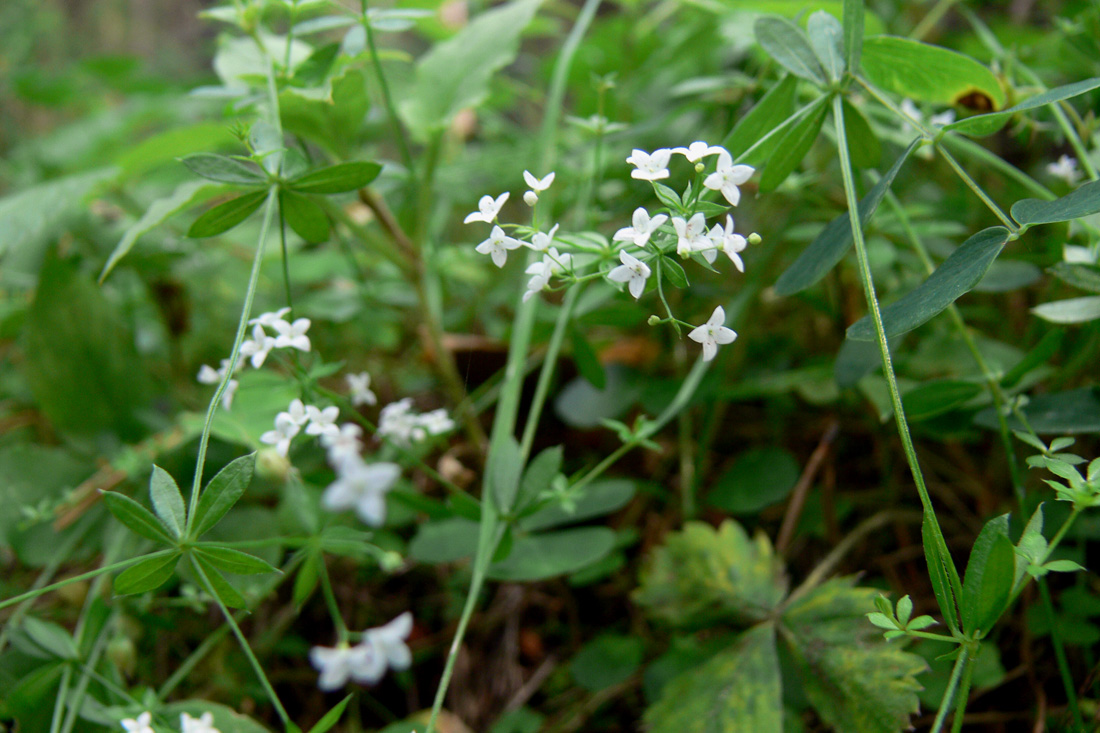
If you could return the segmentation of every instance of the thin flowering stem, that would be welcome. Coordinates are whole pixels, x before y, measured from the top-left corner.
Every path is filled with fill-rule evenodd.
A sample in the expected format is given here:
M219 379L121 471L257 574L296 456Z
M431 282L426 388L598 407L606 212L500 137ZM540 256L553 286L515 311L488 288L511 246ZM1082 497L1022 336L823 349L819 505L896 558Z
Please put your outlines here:
M941 733L945 724L947 715L951 709L962 674L967 667L971 666L972 660L972 653L968 645L962 645L951 674L947 688L944 693L941 703L932 727L930 733ZM962 717L962 710L957 710L955 716Z
M368 0L360 0L360 20L366 36L367 46L382 94L385 107L392 126L403 164L411 175L414 169L414 165L404 130L398 116L376 46L370 21L368 15Z
M974 193L1007 228L1014 234L1020 231L1020 227L1007 215L962 167L955 159L941 144L937 142L935 148L956 173L967 187L971 189Z
M45 594L69 585L94 578L103 574L123 569L145 560L168 555L177 551L173 549L164 549L117 562L44 586L7 599L0 602L0 610L19 603L37 598Z
M1077 696L1077 691L1065 652L1061 629L1056 616L1050 592L1046 578L1040 577L1037 581L1040 593L1042 612L1050 628L1051 641L1060 675L1067 698L1068 705L1074 722L1074 730L1081 731L1086 730Z
M346 643L349 637L348 629L342 617L332 586L326 563L322 559L319 561L322 592L337 634L338 645Z

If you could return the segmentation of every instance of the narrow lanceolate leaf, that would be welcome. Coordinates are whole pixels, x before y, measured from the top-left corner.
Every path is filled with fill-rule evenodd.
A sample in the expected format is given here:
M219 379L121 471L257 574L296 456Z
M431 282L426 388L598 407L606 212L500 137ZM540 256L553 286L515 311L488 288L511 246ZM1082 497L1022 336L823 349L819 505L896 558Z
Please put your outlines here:
M164 524L177 538L182 536L186 520L186 512L182 495L174 479L165 471L159 467L154 465L150 481L150 496L156 514Z
M231 548L213 545L200 545L195 548L194 552L213 565L224 571L236 574L260 574L272 572L278 572L278 569L261 559L254 556Z
M724 140L723 145L739 163L756 166L766 161L775 149L784 132L778 131L757 147L757 143L787 120L793 114L797 77L788 74L777 84L773 86L747 114L741 118ZM751 152L740 158L755 145Z
M126 595L146 592L156 589L165 583L172 575L181 556L180 553L172 553L162 556L147 558L126 569L115 578L113 584L114 592L119 595Z
M860 67L864 30L864 0L844 0L843 9L843 24L844 46L848 69L853 73L857 73Z
M291 229L306 241L315 243L325 241L329 235L329 222L324 212L318 204L306 197L290 191L281 191L280 196L281 213L284 219Z
M877 136L864 116L858 108L843 100L845 134L848 145L851 162L854 167L867 169L877 167L881 161L882 153L882 146Z
M796 25L785 18L770 16L758 18L754 26L756 39L764 49L776 62L795 75L820 85L825 83L824 73L804 32Z
M972 236L947 258L926 281L896 302L882 309L882 321L886 336L892 337L916 328L940 313L973 287L981 278L1000 252L1010 235L1004 227L990 227ZM847 329L847 337L854 340L870 341L875 339L874 325L870 317L866 315Z
M1068 194L1052 201L1044 201L1036 199L1026 199L1016 202L1011 208L1011 216L1022 225L1031 225L1067 221L1100 212L1100 180L1087 183Z
M1031 309L1035 315L1049 322L1063 324L1072 324L1088 322L1100 318L1100 296L1088 296L1045 303Z
M330 709L307 733L325 733L335 726L342 716L349 702L354 695L350 694Z
M243 608L247 605L243 596L228 582L217 568L205 558L194 552L191 557L193 561L209 583L209 588L204 584L204 590L211 591L227 606L233 608Z
M214 236L225 232L241 223L260 207L268 195L267 191L259 191L240 196L217 206L203 214L193 223L186 236L193 238L202 238Z
M198 153L180 159L183 164L195 174L207 179L219 182L250 186L265 186L267 178L258 167L253 164L225 156L206 153Z
M820 10L811 15L808 21L807 29L811 46L829 82L839 81L845 70L845 60L843 48L843 30L839 21L826 11Z
M1008 537L1008 514L989 520L978 535L969 559L964 579L961 609L963 630L980 638L986 635L1006 608L1015 579L1015 549Z
M237 501L251 482L255 463L255 453L234 460L223 468L208 484L202 492L194 516L191 537L199 537L219 522Z
M822 97L815 103L816 107L786 132L777 145L777 149L765 168L761 179L760 188L761 192L768 192L777 188L801 162L817 137L823 124L827 110L827 97Z
M779 278L774 287L779 295L791 295L815 284L844 257L854 241L848 212L844 212L833 219ZM861 226L866 226L903 165L920 140L914 140L888 171L858 204Z
M1001 129L1012 115L1071 98L1100 87L1100 76L1058 87L1033 96L1022 102L1004 110L970 117L947 125L944 129L974 137L989 135Z
M958 608L954 581L947 563L954 563L950 556L944 557L933 526L934 519L926 512L922 525L922 539L930 580L945 623L953 634L959 631Z
M1091 293L1100 294L1100 270L1097 266L1064 262L1060 262L1047 270L1051 275L1072 286Z
M916 100L940 104L966 103L970 107L985 111L997 110L1004 105L1004 93L997 79L989 69L971 57L945 48L905 38L889 36L877 36L864 40L862 55L863 72L869 81L879 87Z
M380 174L381 167L378 163L358 161L338 164L309 173L289 183L290 188L301 193L318 194L334 194L357 190L368 185Z
M143 506L129 497L116 492L103 491L101 494L108 509L120 522L139 535L163 544L174 545L177 540L156 517Z

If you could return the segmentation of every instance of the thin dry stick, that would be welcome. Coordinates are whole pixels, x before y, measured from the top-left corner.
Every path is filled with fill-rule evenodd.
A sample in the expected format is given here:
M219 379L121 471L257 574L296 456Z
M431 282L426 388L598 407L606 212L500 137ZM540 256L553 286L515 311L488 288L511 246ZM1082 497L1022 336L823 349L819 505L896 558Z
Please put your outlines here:
M800 477L795 487L776 542L776 549L779 554L784 554L789 546L802 511L806 498L818 471L839 431L839 423L834 419L829 425L811 456Z

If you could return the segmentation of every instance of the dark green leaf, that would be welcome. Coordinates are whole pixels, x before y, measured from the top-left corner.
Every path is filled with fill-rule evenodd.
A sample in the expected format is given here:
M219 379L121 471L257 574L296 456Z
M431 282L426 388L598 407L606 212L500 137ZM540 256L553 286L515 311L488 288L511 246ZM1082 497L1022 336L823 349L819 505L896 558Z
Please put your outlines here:
M158 588L171 578L181 555L177 553L171 553L166 555L146 558L125 570L115 577L113 585L115 594L126 595L146 592Z
M817 282L842 259L854 241L848 212L844 212L833 219L780 277L774 288L779 295L789 295L799 292ZM914 140L888 171L858 204L859 216L862 226L866 226L903 165L920 140Z
M515 541L507 557L491 564L487 576L495 580L514 581L536 581L570 573L599 560L611 552L615 544L615 533L605 527L586 527L518 537Z
M308 242L323 242L329 237L329 222L324 212L315 202L304 196L288 191L281 191L280 196L281 212L286 222L292 230Z
M473 555L477 548L479 522L459 517L421 524L408 547L408 555L417 561L436 564L456 561Z
M1079 264L1064 262L1060 262L1047 270L1052 275L1062 281L1074 287L1093 293L1100 294L1100 268L1092 265Z
M644 652L644 645L640 637L611 634L603 634L588 642L573 659L569 665L574 679L579 686L591 692L596 692L624 682L640 667Z
M349 694L326 713L309 731L309 733L325 733L338 723L353 695Z
M378 177L382 167L377 163L357 161L338 164L309 173L289 183L290 188L301 193L314 194L334 194L357 190L366 186Z
M798 122L789 128L777 144L777 149L765 166L760 185L760 191L766 193L778 187L801 162L817 137L824 122L827 110L827 97L821 97L814 103L815 107Z
M766 135L786 120L793 113L797 78L792 75L785 75L779 82L773 86L747 114L740 119L726 138L723 145L739 163L757 166L768 159L782 137L782 133L773 134L767 142L757 147L743 159L739 158Z
M606 371L607 381L604 389L598 390L586 380L578 377L567 384L556 397L554 404L556 413L569 425L582 428L593 428L601 425L604 419L616 419L624 413L636 402L642 391L637 374L619 365L608 365Z
M186 236L193 238L202 238L214 236L223 233L236 226L245 220L263 204L268 195L267 191L259 191L246 194L214 207L194 221Z
M298 569L292 591L292 599L296 609L300 610L315 590L318 584L323 560L320 552L311 549Z
M784 499L794 487L800 474L800 468L793 454L782 448L772 446L749 450L739 455L729 469L715 482L707 496L708 503L734 515L753 514Z
M844 33L840 22L825 10L818 10L810 15L807 25L807 30L810 44L825 74L827 81L836 82L843 76L845 69L845 60L843 47Z
M513 509L519 488L520 478L524 467L522 461L519 443L509 434L501 441L495 443L488 459L488 482L497 506L501 512L507 514Z
M843 11L843 25L844 45L848 69L854 74L860 70L862 48L864 32L864 0L844 0Z
M990 227L972 236L948 257L924 283L881 311L883 326L887 337L892 337L916 328L940 313L973 287L981 278L1000 252L1008 239L1009 231L1003 227ZM876 337L871 317L865 316L847 329L847 338L868 341Z
M255 453L234 460L223 468L207 485L200 495L192 526L192 537L200 537L220 521L241 496L251 482L255 464Z
M187 168L197 175L206 179L224 183L258 187L266 185L267 179L263 172L255 165L230 157L206 153L199 153L185 157L180 160Z
M1100 212L1100 180L1086 183L1070 193L1052 201L1044 201L1036 199L1026 199L1016 202L1011 208L1011 216L1022 225L1030 225L1068 221Z
M179 125L147 137L136 143L126 145L116 161L125 177L134 179L158 167L192 153L217 149L230 149L238 143L225 121L218 120Z
M129 497L116 492L102 491L101 495L108 509L120 522L139 535L163 544L174 545L176 540L165 527L152 513L143 506Z
M1015 550L1008 536L1008 514L989 520L975 541L968 563L964 580L961 607L963 630L980 638L986 635L1006 608L1015 579Z
M606 375L596 353L579 328L573 328L572 332L573 358L579 372L588 382L598 389L603 389L606 385Z
M201 576L205 577L209 585L203 584L204 590L211 591L220 599L223 604L231 608L245 608L247 604L244 598L224 577L218 569L202 556L195 553L191 555L193 562L197 564Z
M1034 395L1022 409L1031 429L1040 434L1063 434L1100 433L1100 398L1095 388L1086 387L1062 392ZM995 411L991 408L978 414L974 419L977 424L996 430L999 425ZM1025 427L1013 416L1008 419L1010 429L1021 430Z
M312 53L310 57L297 66L294 71L294 81L306 87L318 86L324 83L328 74L340 52L340 43L332 42L321 46Z
M988 293L1007 292L1024 288L1034 284L1042 277L1042 271L1036 266L1028 262L1018 260L998 259L992 265L980 281L974 286L974 291Z
M633 481L625 479L607 479L600 481L594 481L583 489L584 493L574 497L573 505L569 507L558 504L552 504L522 519L518 525L523 529L531 532L575 523L611 513L625 506L635 494L636 487Z
M957 598L955 598L954 585L947 564L953 562L950 557L942 558L932 524L932 519L926 514L922 523L922 539L930 580L939 606L945 622L953 634L959 631Z
M982 387L976 383L957 380L936 380L921 385L905 393L903 397L903 406L907 418L912 421L926 420L954 410L983 392Z
M165 471L158 466L154 465L150 481L150 496L156 514L167 528L178 538L182 536L186 521L186 511L183 498L179 488L174 479Z
M1041 304L1031 309L1033 313L1047 322L1062 324L1074 324L1088 322L1100 318L1100 296L1087 296L1050 302Z
M994 110L1004 106L1004 93L997 79L987 67L970 57L952 50L910 39L890 36L877 36L863 40L862 69L867 78L878 87L915 100L941 104L954 104L963 98L976 95Z
M658 182L653 182L652 184L656 196L663 204L669 208L674 215L681 212L683 207L680 197L672 188Z
M680 264L670 257L666 256L662 256L658 261L658 265L662 274L666 277L673 286L679 288L684 288L688 287L688 280L685 272Z
M369 104L366 91L368 85L362 72L356 69L348 68L330 82L331 97L322 99L308 98L296 93L291 87L280 93L279 104L285 131L315 143L327 151L336 159L346 159L350 157L360 141Z
M792 74L820 85L825 83L824 75L817 58L804 32L792 22L784 18L767 16L756 19L754 30L757 41L774 60Z
M1001 111L974 116L951 123L944 129L974 137L986 136L997 131L1015 114L1077 96L1100 86L1100 76L1054 88L1033 96L1022 102Z
M852 165L857 168L873 168L879 165L882 155L882 146L877 136L861 112L845 100L843 100L845 133Z
M563 450L561 446L555 446L544 450L528 463L520 483L520 490L515 502L514 511L519 512L538 499L542 493L550 490L554 478L560 473L563 459Z
M1030 350L1027 355L1002 377L1001 386L1006 389L1010 389L1016 386L1025 375L1045 363L1055 355L1061 346L1065 332L1059 329L1049 329L1037 345Z
M279 571L276 568L258 557L227 547L203 544L196 546L194 552L213 565L227 572L238 574L261 574Z

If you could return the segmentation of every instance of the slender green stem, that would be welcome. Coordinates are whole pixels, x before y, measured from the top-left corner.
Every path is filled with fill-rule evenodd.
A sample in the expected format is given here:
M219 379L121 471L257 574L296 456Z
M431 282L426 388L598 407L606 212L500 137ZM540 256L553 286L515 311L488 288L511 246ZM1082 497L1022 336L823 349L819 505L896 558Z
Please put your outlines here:
M963 671L970 663L969 649L965 645L961 647L950 677L948 685L945 691L930 733L941 733L948 713L951 709L954 698Z
M287 225L283 209L283 200L281 194L278 198L278 217L279 225L280 245L282 260L286 306L291 309L289 317L293 316L293 306L290 275L289 272L289 260L286 237L286 233ZM296 356L297 350L294 351Z
M964 183L1011 232L1015 233L1019 231L1019 227L986 193L946 149L943 145L937 142L934 147L948 163Z
M322 559L320 561L320 570L322 590L328 609L337 633L338 644L342 644L348 642L348 629L342 617L332 586L330 577L326 565Z
M71 733L79 718L79 713L83 705L83 701L92 675L84 673L80 678L70 700L69 707L60 733ZM85 667L94 670L107 646L108 641L106 632L109 626L104 625L90 653Z
M94 570L36 589L27 592L0 602L0 610L25 601L34 599L45 594L74 583L94 578L103 574L123 569L144 560L157 557L161 557L178 551L174 549L165 549L103 566Z
M1069 708L1074 721L1074 729L1078 731L1086 730L1077 697L1077 693L1069 666L1061 636L1061 632L1055 614L1052 600L1048 585L1045 578L1039 578L1037 584L1039 588L1044 616L1050 629L1051 642L1054 650L1057 664L1066 695Z
M952 733L960 733L965 719L965 710L969 701L970 689L974 671L976 664L972 662L965 666L959 691L957 696L956 707L952 728Z
M401 157L403 163L410 175L414 175L414 165L409 146L395 106L376 46L370 21L368 15L368 5L367 0L360 0L361 14L360 19L365 32L369 53L382 93L385 107L392 126Z
M63 715L65 707L65 702L68 696L68 688L72 674L72 667L66 666L62 671L59 689L56 694L54 707L51 720L50 733L59 733L63 720Z
M910 38L916 40L921 40L939 23L942 18L959 0L939 0L935 6L926 14L910 34Z
M1068 101L1064 100L1059 103L1048 105L1057 123L1076 154L1078 160L1091 180L1097 180L1098 173L1076 129L1067 118L1066 114L1061 105L1068 105ZM1047 87L1031 69L1017 60L1015 66L1028 82L1039 87L1041 92L1047 91Z

